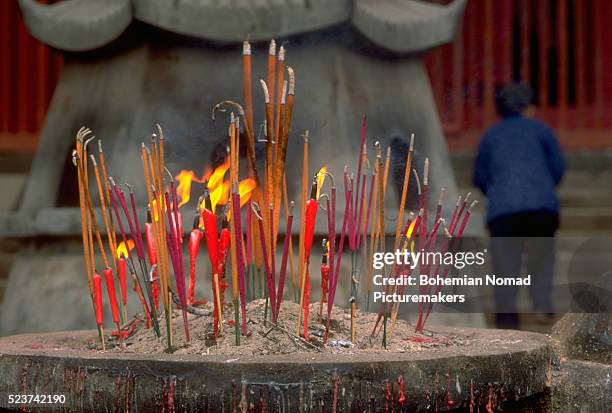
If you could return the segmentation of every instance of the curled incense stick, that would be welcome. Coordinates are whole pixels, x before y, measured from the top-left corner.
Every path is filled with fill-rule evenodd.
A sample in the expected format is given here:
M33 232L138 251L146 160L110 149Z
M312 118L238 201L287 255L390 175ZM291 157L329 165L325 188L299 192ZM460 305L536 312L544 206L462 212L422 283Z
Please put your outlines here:
M255 192L255 199L258 199L260 188L260 179L258 174L255 150L255 140L252 128L245 119L244 125L244 129L247 136L247 157L251 174L256 183ZM228 111L222 106L232 106L237 112L239 116L245 118L245 112L241 105L231 100L227 100L220 102L213 107L211 115L213 122L215 119L215 113L217 110L221 112Z

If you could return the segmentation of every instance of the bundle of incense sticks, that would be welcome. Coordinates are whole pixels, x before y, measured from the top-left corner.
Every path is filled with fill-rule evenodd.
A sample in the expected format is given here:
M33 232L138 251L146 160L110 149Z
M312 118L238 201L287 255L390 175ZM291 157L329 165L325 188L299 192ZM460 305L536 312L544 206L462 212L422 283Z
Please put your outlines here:
M327 342L345 245L351 254L350 286L351 340L355 341L355 323L359 286L366 295L365 306L367 310L372 289L372 255L386 249L385 204L390 162L389 147L383 160L383 147L377 142L373 145L374 161L369 161L366 120L363 116L355 173L346 165L343 172L344 206L340 236L336 232L336 185L333 174L323 167L311 176L308 131L303 134L303 157L299 215L295 224L293 201L289 202L285 169L296 83L293 69L285 64L285 50L272 41L268 50L267 76L260 81L265 111L264 127L265 151L263 180L259 177L254 134L251 46L245 41L243 48L244 106L232 101L221 102L213 108L213 120L216 111L229 112L228 159L210 175L199 180L190 171L181 171L175 179L165 165L165 137L159 124L148 146L142 143L140 152L147 198L146 221L142 227L135 195L130 184L119 185L108 175L101 142L97 159L87 153L89 129L82 128L77 133L73 158L77 171L82 223L82 242L89 288L101 342L104 348L101 278L96 268L95 245L102 258L104 278L118 337L124 337L121 324L127 322L126 273L129 269L145 317L157 336L161 336L158 313L160 293L163 305L168 349L173 348L172 319L173 302L181 309L186 342L191 340L187 313L195 305L196 261L201 241L205 239L211 265L214 329L216 337L224 332L226 273L231 281L236 345L248 332L246 308L248 299L265 296L267 310L263 321L278 324L289 266L294 298L300 304L295 333L309 340L310 266L316 222L325 213L327 223L321 268L322 280L319 320L326 325L325 341ZM432 226L428 227L429 160L424 161L421 186L418 173L412 167L414 139L412 135L408 152L393 246L397 249L413 248L415 239L423 251L449 250L451 240L463 235L475 203L469 203L469 195L458 201L448 222L443 217L443 189L440 194ZM188 204L192 181L204 183L204 194L198 200L188 246L190 272L185 271L183 261L183 221L180 207ZM107 246L103 242L89 189L88 158L93 166ZM383 319L383 346L387 340L387 318L391 318L390 335L397 317L399 305L381 305L373 336ZM418 215L411 212L403 223L411 171L418 187ZM285 217L285 230L280 267L276 265L277 239L283 209ZM432 309L432 305L421 305L416 330L422 331ZM246 146L247 163L246 178L240 180L239 157L241 144ZM299 228L298 262L294 269L292 227ZM421 273L448 275L449 267L420 266ZM405 276L408 270L398 265L384 277ZM331 185L327 194L322 191L327 176ZM120 288L114 288L114 267ZM228 170L230 182L223 182ZM322 316L325 302L327 320ZM105 248L112 252L110 262ZM425 287L420 293L431 293ZM255 279L255 273L265 275ZM362 284L362 274L368 278ZM118 244L116 229L121 237Z

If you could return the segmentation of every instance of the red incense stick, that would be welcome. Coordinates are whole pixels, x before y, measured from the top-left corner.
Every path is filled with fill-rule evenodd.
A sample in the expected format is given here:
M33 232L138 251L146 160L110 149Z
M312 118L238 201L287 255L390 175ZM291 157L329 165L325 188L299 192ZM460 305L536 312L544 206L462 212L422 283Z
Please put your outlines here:
M232 196L232 206L234 223L234 227L236 243L236 254L239 286L242 316L241 328L243 337L247 335L246 289L245 278L245 270L242 243L243 239L242 234L242 227L240 209L240 194L236 192Z
M119 335L121 337L121 332L119 310L116 295L116 291L113 276L113 272L111 268L105 268L103 271L103 276L104 276L111 309L112 317L115 324L116 324Z
M105 345L103 329L103 308L101 284L101 277L96 271L93 276L93 289L94 307L95 313L96 323L100 332L101 339L102 343L102 349L105 350Z
M175 226L175 223L178 223L178 211L175 211L173 220L173 212L167 207L167 212L170 229L169 233L167 236L169 243L172 261L174 270L175 280L183 317L184 330L186 339L186 341L190 341L189 328L187 318L187 301L185 287L185 282L182 263L182 254L178 239L178 230ZM170 200L168 192L164 193L166 205L170 205ZM174 195L174 208L178 209L178 204L176 201L176 195ZM171 182L171 191L175 193L173 182Z
M295 204L292 200L289 206L286 224L286 228L283 249L279 279L278 289L276 297L277 302L276 307L276 311L273 317L273 322L277 323L279 313L282 301L284 289L286 274L287 261L289 248L289 242L291 238L292 225L293 221L293 212Z

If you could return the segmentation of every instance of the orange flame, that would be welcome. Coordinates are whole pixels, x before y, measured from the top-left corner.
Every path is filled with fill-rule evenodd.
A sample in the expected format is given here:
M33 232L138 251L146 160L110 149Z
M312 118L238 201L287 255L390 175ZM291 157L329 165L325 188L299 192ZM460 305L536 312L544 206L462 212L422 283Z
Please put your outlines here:
M230 186L228 182L222 182L222 183L215 188L215 189L210 192L210 196L213 213L214 211L215 213L217 205L226 205L229 197L229 192Z
M179 184L177 188L177 194L180 200L179 207L187 203L190 199L190 195L192 182L203 183L207 181L211 201L212 211L215 212L217 205L226 205L229 199L230 191L230 182L223 181L230 166L229 158L225 159L224 163L215 168L212 172L209 170L204 173L202 178L198 178L193 171L187 170L181 170L179 174L175 177ZM256 186L254 179L247 178L239 183L239 191L241 198L241 207L250 199L252 192ZM204 200L199 208L205 208Z
M218 188L223 181L224 177L230 166L229 159L226 159L226 161L215 169L211 175L208 180L208 187L211 192Z
M158 204L158 200L161 206L162 204L162 213L166 212L166 209L167 211L165 200L161 197L163 196L159 196L157 200L156 199L152 200L152 205L150 205L151 217L154 222L157 222L159 219Z
M251 178L246 178L239 183L240 205L241 208L248 202L251 197L254 190L255 190L256 186L255 180Z
M180 207L188 202L190 198L192 180L194 180L195 175L193 171L187 170L181 170L175 178L178 182L178 185L176 189L177 194L179 203L178 206Z
M122 241L117 248L116 253L117 258L119 259L123 257L126 258L128 257L128 247L130 251L135 247L135 243L132 239L128 239L127 242L127 248L124 242Z
M325 174L327 171L327 166L325 165L325 166L321 167L316 176L317 184L317 188L316 199L320 198L320 193L324 183L326 175Z

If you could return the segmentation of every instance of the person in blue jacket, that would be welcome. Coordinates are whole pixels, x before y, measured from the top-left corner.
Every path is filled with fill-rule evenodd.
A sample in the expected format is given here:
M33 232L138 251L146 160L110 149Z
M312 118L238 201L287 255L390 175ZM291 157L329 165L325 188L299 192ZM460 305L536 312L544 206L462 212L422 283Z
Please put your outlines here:
M491 245L494 271L497 276L518 277L524 274L531 274L530 293L536 313L549 317L553 314L551 296L554 267L554 235L559 225L559 202L555 191L565 171L565 163L557 138L550 127L523 114L531 103L532 93L528 87L519 83L509 83L498 91L496 97L497 110L502 120L485 132L480 143L475 163L473 182L488 199L487 225L491 235ZM519 320L516 308L517 287L495 287L497 325L501 328L518 328ZM521 264L525 254L526 272L521 273Z

